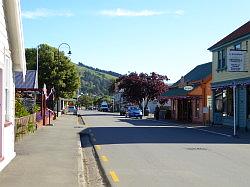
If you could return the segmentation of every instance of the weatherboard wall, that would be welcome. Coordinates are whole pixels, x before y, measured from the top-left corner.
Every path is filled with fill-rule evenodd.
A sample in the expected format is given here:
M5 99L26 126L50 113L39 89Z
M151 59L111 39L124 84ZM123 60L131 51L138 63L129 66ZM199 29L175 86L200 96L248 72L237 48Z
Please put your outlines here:
M246 42L248 42L248 51L245 52L246 68L249 71L247 72L228 72L227 69L222 70L218 70L218 50L214 51L213 52L212 59L213 57L212 70L213 79L212 81L213 83L218 82L224 81L250 77L250 40L250 36L249 34L249 38L244 40L238 41L237 41L229 46L226 46L228 52L230 49L234 49L234 45L238 44L240 41L241 45L241 49L244 50L246 50L247 49Z

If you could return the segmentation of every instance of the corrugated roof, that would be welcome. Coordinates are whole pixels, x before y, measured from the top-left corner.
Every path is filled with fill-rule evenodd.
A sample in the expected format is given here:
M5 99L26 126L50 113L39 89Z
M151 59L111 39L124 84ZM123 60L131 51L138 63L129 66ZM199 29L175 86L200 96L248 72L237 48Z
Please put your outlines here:
M167 97L182 96L187 96L187 95L189 91L184 90L184 88L176 88L178 87L170 89L169 90L161 95L163 97Z
M209 76L212 72L212 62L207 63L203 64L197 66L192 70L184 76L184 82L188 82L197 81L204 79ZM173 86L178 86L179 82L180 84L181 78L180 80L173 84L172 86L175 87Z
M29 89L33 89L37 87L36 72L36 70L27 70L25 78L25 81L23 81L23 73L21 72L15 72L15 88Z
M215 44L209 48L207 49L209 50L213 50L215 48L220 46L224 44L232 41L242 37L248 34L250 34L250 21L249 21L243 25L225 37Z

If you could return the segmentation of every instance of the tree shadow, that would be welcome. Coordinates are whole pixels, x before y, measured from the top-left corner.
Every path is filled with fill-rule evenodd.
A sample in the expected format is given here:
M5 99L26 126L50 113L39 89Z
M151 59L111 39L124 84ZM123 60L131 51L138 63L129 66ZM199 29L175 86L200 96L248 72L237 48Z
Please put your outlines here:
M235 144L250 144L250 139L246 139L230 137L199 131L195 129L182 127L178 126L146 127L139 127L133 126L135 127L93 127L85 129L80 132L80 137L93 133L96 139L95 144L101 145L112 144L177 144Z
M91 117L92 115L92 117L99 116L118 116L118 114L108 113L82 113L84 114L80 114L78 115Z

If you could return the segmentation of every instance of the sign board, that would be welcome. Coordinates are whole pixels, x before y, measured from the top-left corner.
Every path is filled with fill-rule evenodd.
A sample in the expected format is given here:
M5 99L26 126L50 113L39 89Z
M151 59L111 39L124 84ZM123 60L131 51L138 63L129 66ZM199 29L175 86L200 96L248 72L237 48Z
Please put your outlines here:
M212 97L211 96L207 96L207 107L213 108L212 107Z
M186 86L185 85L184 90L189 91L193 90L193 86Z
M203 114L209 113L209 108L207 107L203 107Z
M232 51L228 51L227 56L227 71L232 72L237 72L246 71L245 67L244 52L245 51L230 50Z

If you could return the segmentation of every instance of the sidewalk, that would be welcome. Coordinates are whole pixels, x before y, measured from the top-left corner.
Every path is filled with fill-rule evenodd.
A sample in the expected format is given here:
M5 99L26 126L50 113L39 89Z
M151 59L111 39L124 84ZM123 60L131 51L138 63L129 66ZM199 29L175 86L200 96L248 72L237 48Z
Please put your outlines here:
M79 149L78 141L80 140L78 132L82 130L81 128L73 128L77 126L77 117L72 115L64 115L59 117L54 121L53 120L54 126L46 126L40 129L33 134L25 136L24 139L15 144L15 149L17 156L13 160L0 174L0 186L7 187L26 187L41 186L52 187L58 186L73 187L78 186L79 155L78 149Z

